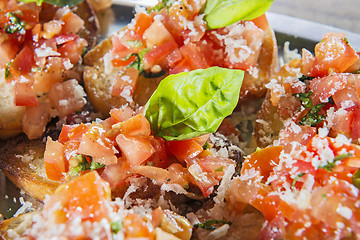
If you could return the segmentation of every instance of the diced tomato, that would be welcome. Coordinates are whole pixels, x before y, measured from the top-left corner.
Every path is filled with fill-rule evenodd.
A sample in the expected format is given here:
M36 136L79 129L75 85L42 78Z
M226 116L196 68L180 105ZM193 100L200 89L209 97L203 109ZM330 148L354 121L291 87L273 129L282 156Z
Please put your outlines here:
M217 181L214 176L203 170L199 164L195 163L188 167L188 170L192 178L191 177L192 182L198 186L205 197L209 196L213 191L214 190L214 186L218 184L219 183L218 179Z
M122 134L120 134L116 137L116 141L123 155L131 166L136 166L141 164L147 160L154 152L155 151L149 139L149 137L141 136L126 136Z
M83 50L87 45L86 41L83 39L78 37L72 41L67 42L62 44L58 49L58 51L61 55L63 58L67 58L70 60L71 64L76 64L80 61Z
M66 166L66 162L64 156L64 146L60 142L54 141L49 137L47 139L45 152L44 153L44 157L45 169L47 177L51 180L58 181L62 179L63 179L64 175L63 174L67 171Z
M163 138L157 137L150 137L150 142L155 150L155 152L146 160L145 164L148 165L154 166L156 167L165 168L168 166L168 162L165 144L165 140Z
M148 46L154 47L158 47L168 42L175 42L174 38L161 21L157 20L155 20L146 30L143 35L146 41Z
M221 180L229 166L231 165L235 166L235 162L233 160L226 158L211 156L208 156L200 158L198 163L204 171L208 172L210 174L217 180Z
M169 152L176 157L176 159L182 163L185 163L185 160L191 158L195 157L203 151L203 150L202 146L193 139L188 139L190 140L176 141L167 141L166 143L166 147Z
M328 76L321 78L314 78L310 83L310 88L313 92L313 94L311 97L312 101L314 105L318 104L322 102L327 102L329 97L333 95L338 91L342 89L344 89L347 84L348 80L348 76L344 74L336 74L334 75Z
M120 123L119 125L121 133L126 136L150 136L151 130L149 121L141 114L139 114L135 116Z
M18 106L36 106L39 104L36 95L33 90L30 82L16 82L14 86L15 96L15 105Z
M110 110L110 115L118 122L122 122L132 117L134 113L132 109L130 107L126 106L118 109L114 108Z
M88 130L88 126L82 123L83 124L75 125L63 125L62 130L59 136L58 141L62 143L63 145L66 141L73 140L80 141L83 134Z
M70 33L74 34L78 32L84 25L84 20L74 13L67 8L61 8L57 10L57 11L54 18L57 20L60 20L64 22L64 23L62 26L62 33Z
M18 50L18 46L17 46L16 42L9 40L4 40L0 45L0 56L2 56L0 60L0 66L1 68L5 68L6 64L10 62L13 58L14 59Z
M123 94L130 97L133 93L135 90L139 74L139 70L132 68L125 68L125 73L120 75L116 75L114 85L113 83L111 95L114 96L124 96L121 94Z
M48 103L38 103L40 104L36 106L26 107L25 112L25 114L23 118L22 123L23 132L27 135L29 139L35 139L41 137L45 130L46 126L49 121L49 113L50 107Z
M131 56L127 58L129 59L123 59L115 58L111 60L112 65L115 67L123 67L127 66L135 61L137 57L135 55L131 55Z
M121 193L121 191L126 191L126 184L125 180L129 175L131 170L130 166L124 159L120 158L119 158L117 163L116 164L108 165L105 167L101 174L101 178L108 182L109 183L113 193Z
M30 72L32 67L34 66L35 62L34 58L34 54L30 47L26 46L24 46L22 50L17 55L13 61L10 65L10 70L11 74L20 75L25 75Z
M67 183L60 186L46 203L45 205L45 209L54 215L54 219L55 223L66 223L67 220L73 220L79 217L83 221L99 222L103 219L108 217L109 211L109 203L111 199L111 195L109 185L104 180L103 181L95 170L73 179ZM60 210L59 207L54 208L55 205L60 205Z
M198 46L194 43L188 43L180 47L180 51L183 57L188 57L191 59L191 63L192 69L203 69L209 67L209 65L206 60L203 54Z
M61 118L70 114L74 112L82 109L86 103L85 95L86 95L83 89L79 84L77 80L73 79L60 83L55 83L52 87L48 95L48 97L52 105L59 113L59 117Z
M185 57L173 68L169 70L170 75L171 74L175 74L183 72L188 72L195 69L192 68L192 63L190 57Z
M150 68L164 60L168 55L178 47L177 43L174 41L169 41L152 49L146 53L144 54L143 58L145 66L144 65L145 70Z
M54 84L63 82L64 72L63 59L60 57L48 57L46 61L45 71L35 72L34 75L34 81L33 88L36 93L48 93L53 85Z
M353 111L340 110L339 112L336 112L332 115L331 120L331 130L337 132L335 133L340 133L345 135L350 136L352 129L353 122L354 118L354 115L356 111L357 110Z
M297 142L300 144L305 145L315 136L316 132L317 131L315 127L307 126L302 126L298 125L294 127L290 126L280 130L279 135L279 139L281 143L284 147L285 152L289 152L291 151L293 147L291 143L293 142Z
M183 59L181 58L183 58L179 49L177 48L171 52L166 58L167 63L170 68L174 67L176 63L177 63Z
M268 22L267 18L265 14L262 14L262 15L256 18L251 20L256 26L264 31L270 27L269 23Z
M356 111L354 111L353 118L351 125L352 126L351 135L352 138L357 141L360 142L360 111L359 111L360 109L356 109Z
M133 29L135 32L141 36L144 34L145 30L149 28L153 22L153 18L149 15L145 13L138 13L140 14L136 14L135 19L135 23Z
M324 36L322 41L318 43L315 47L315 58L308 52L305 54L303 54L302 61L304 66L302 69L303 73L310 76L319 77L326 76L332 73L340 73L345 71L357 61L359 57L352 47L348 43L345 37L345 34L328 34Z
M253 153L248 157L246 159L243 164L241 171L242 174L249 170L254 169L260 172L260 175L264 177L264 182L268 178L273 169L279 161L279 157L282 150L283 150L283 146L271 146L273 147L269 147L259 150L258 150Z
M93 158L93 161L108 165L117 163L117 158L115 155L117 152L112 144L105 139L105 131L100 124L93 123L85 134L82 135L81 142L78 151L79 154L90 156Z
M123 225L124 231L125 239L134 239L150 240L154 239L146 224L138 215L134 214L129 214L123 218L122 227Z

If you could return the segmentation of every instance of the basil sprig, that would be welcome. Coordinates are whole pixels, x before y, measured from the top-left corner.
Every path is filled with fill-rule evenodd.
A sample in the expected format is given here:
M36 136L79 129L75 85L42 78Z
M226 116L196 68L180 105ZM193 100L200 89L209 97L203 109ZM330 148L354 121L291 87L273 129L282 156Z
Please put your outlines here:
M269 9L273 2L273 0L207 0L203 13L205 14L204 20L207 22L208 28L213 29L224 27L232 24L241 20L251 20L262 15Z
M38 3L36 4L40 6L44 3L44 2L52 5L62 7L67 6L72 7L77 5L83 1L84 0L19 0L19 1L27 3L34 2Z
M237 70L214 67L202 69L170 75L161 81L157 89L153 94L145 106L144 111L144 116L149 120L153 133L168 140L183 140L193 138L207 133L211 133L215 132L225 117L231 114L237 104L244 74L243 70Z

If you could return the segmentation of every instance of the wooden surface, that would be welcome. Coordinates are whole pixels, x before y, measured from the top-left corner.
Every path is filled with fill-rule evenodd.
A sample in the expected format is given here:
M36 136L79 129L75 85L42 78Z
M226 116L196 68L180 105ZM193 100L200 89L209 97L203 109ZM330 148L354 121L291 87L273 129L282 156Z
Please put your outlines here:
M269 11L282 14L317 22L320 23L329 25L347 30L356 33L360 34L360 0L275 0Z

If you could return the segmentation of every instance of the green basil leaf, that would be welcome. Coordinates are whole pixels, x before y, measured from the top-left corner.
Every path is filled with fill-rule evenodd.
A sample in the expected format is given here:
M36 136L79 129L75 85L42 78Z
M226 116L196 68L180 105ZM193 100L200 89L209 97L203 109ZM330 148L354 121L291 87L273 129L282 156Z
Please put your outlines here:
M204 20L207 22L208 28L212 29L221 28L232 24L241 20L251 20L258 17L264 13L269 9L273 2L273 0L207 0L203 13L205 14Z
M84 0L18 0L26 3L35 2L40 6L43 2L56 6L62 7L67 6L72 7L77 5L83 1Z
M168 140L183 140L193 138L207 133L211 133L215 132L225 117L231 114L237 104L244 74L243 70L237 70L215 67L202 69L170 75L161 81L157 89L153 94L145 106L144 115L150 123L152 131L157 135Z

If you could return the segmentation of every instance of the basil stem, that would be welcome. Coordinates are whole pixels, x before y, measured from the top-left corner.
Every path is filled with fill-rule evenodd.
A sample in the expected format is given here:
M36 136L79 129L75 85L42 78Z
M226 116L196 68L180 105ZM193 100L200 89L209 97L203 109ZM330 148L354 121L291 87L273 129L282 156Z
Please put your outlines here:
M207 133L211 133L215 132L225 117L231 114L237 104L244 75L244 71L215 67L204 69L200 69L189 72L183 72L178 74L170 75L161 81L157 89L153 94L145 106L144 111L144 115L150 123L151 128L155 135L165 138L167 140L184 140L200 136Z
M241 20L251 20L262 15L269 9L273 2L273 0L207 0L203 13L206 14L204 18L207 23L209 29L213 29L220 28L230 25L237 22Z

